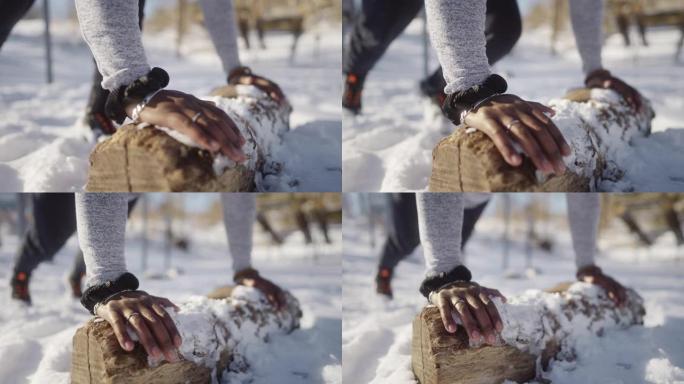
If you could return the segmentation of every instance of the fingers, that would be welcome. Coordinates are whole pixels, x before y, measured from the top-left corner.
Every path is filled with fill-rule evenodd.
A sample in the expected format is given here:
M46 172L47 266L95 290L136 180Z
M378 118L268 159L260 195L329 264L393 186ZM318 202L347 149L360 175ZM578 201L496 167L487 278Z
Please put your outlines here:
M487 343L492 344L496 344L496 335L494 331L494 327L488 313L486 306L480 298L480 295L468 293L465 297L470 307L470 311L474 316L477 321L479 329L480 329Z
M246 140L237 127L232 119L227 115L225 111L217 107L214 103L208 104L208 101L200 100L200 104L208 115L211 118L221 124L226 134L230 140L236 142L238 148L245 144Z
M556 125L545 113L550 113L551 115L555 115L555 110L536 102L528 102L532 108L532 114L541 122L546 125L548 133L552 136L560 149L560 151L563 156L567 156L571 154L571 148Z
M166 298L156 297L155 300L163 307L173 307L177 312L180 308L168 299Z
M172 340L175 347L178 348L182 345L182 339L178 330L170 315L168 313L159 303L153 303L152 308L157 315L164 324L169 335Z
M489 317L497 332L501 332L503 329L503 323L501 319L497 309L495 305L489 296L491 296L486 292L482 292L478 295L480 299L485 306L488 313Z
M155 339L155 341L161 349L164 356L169 362L175 362L179 361L178 355L172 341L172 339L167 330L166 325L153 309L146 307L141 307L140 312L144 318L147 326L150 330Z
M247 158L241 148L242 144L242 140L235 133L232 129L226 122L219 119L212 112L207 109L202 110L203 115L196 120L196 124L200 126L204 131L209 132L220 146L220 152L232 160L239 162L245 161Z
M543 123L531 114L521 113L518 115L522 123L529 127L535 137L537 142L542 149L547 159L552 163L554 172L557 174L561 174L565 172L566 168L561 155L561 149L549 132L546 124Z
M514 147L513 142L503 126L494 119L488 119L484 121L485 128L483 131L493 142L507 163L512 166L518 166L522 163L522 159Z
M147 326L145 320L141 314L128 309L124 314L124 315L128 322L136 333L147 354L156 359L159 359L162 355L161 351L154 337Z
M510 124L509 121L510 128L509 132L516 138L516 140L521 146L526 154L530 157L536 168L543 172L548 174L554 171L553 167L542 151L537 142L530 132L530 128L529 128L521 122Z
M190 117L183 113L179 112L175 112L170 114L166 119L167 121L166 125L170 128L178 131L186 135L204 149L214 152L218 151L221 147L219 143L208 133L201 129L197 124L193 123Z
M452 304L459 316L468 335L471 342L476 343L480 343L482 334L481 333L478 326L471 313L467 302L457 297L452 297Z
M452 309L451 304L444 295L436 294L438 295L437 304L444 327L449 333L455 333L457 329L457 325L454 320L451 314Z
M116 311L111 311L108 317L105 317L108 321L112 327L117 340L122 348L126 351L132 351L134 348L134 344L128 334L126 327L126 321L120 313Z

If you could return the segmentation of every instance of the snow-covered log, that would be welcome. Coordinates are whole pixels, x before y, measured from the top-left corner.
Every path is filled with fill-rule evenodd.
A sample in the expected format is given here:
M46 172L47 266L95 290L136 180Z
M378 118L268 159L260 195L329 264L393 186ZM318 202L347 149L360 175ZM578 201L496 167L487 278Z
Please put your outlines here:
M507 164L490 139L483 133L467 127L459 127L454 133L440 141L433 151L433 165L429 188L432 191L455 192L472 191L510 192L525 191L554 192L582 192L599 190L601 183L608 181L615 183L620 181L624 173L619 160L621 152L631 144L632 139L650 135L651 121L655 115L650 103L644 99L643 111L636 112L616 93L610 90L580 89L570 92L562 99L551 100L549 104L557 112L553 120L572 148L573 154L563 159L568 169L564 174L547 178L538 172L529 158L525 157L522 166L514 167Z
M185 384L216 383L228 375L248 376L250 368L249 351L253 351L259 344L267 343L273 335L289 333L298 327L302 314L298 301L290 293L286 293L286 307L279 311L266 302L262 294L251 288L237 287L222 290L229 295L223 299L213 299L202 297L194 297L179 306L180 312L170 312L183 340L179 351L182 356L181 362L151 361L138 342L132 352L125 352L119 345L110 325L102 319L94 318L77 330L73 340L71 379L74 384L120 384L181 383ZM214 297L219 297L220 293L214 292Z
M547 291L531 290L517 296L509 298L507 304L495 299L504 326L498 346L485 346L471 345L463 328L459 326L455 335L447 333L442 323L438 309L434 306L426 306L413 322L412 353L412 369L421 384L470 383L500 383L506 380L525 382L540 376L552 360L573 361L576 356L575 344L578 340L590 337L603 337L606 331L624 328L643 323L645 312L642 298L634 291L629 288L626 305L617 308L606 296L603 290L586 283L566 283Z
M278 104L269 95L251 86L238 85L219 88L213 92L213 96L205 99L213 101L231 117L247 141L242 149L250 159L239 165L221 155L214 155L200 148L186 136L162 127L151 126L146 124L129 124L120 128L114 135L98 144L90 155L90 166L86 190L95 192L146 191L251 191L257 189L264 174L277 172L281 166L269 158L275 146L280 144L283 134L289 130L289 117L292 109L288 102Z

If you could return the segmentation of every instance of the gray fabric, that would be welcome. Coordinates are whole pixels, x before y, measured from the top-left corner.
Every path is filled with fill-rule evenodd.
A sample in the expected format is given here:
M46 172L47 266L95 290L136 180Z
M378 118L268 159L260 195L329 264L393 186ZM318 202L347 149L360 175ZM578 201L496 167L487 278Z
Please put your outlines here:
M150 68L142 42L142 36L138 23L138 0L97 1L93 0L75 0L76 7L82 33L93 54L99 70L103 77L102 87L110 91L128 84L148 72ZM208 30L227 74L229 70L239 65L234 14L231 0L202 0L202 5Z
M204 16L205 25L209 33L216 50L221 60L224 71L228 75L230 71L241 65L240 62L237 38L236 24L233 4L233 0L200 0Z
M486 51L485 22L486 0L426 0L425 4L431 41L442 67L446 82L445 93L450 94L481 84L490 74ZM603 0L570 0L572 23L576 41L583 63L585 73L601 67L601 35Z
M464 198L463 194L457 193L416 193L420 231L420 235L426 266L426 277L448 272L457 266L462 264L461 245L461 228L463 220ZM593 264L595 255L600 205L598 194L583 193L585 194L566 194L568 217L577 267Z
M110 91L128 84L151 70L142 43L142 37L138 22L138 0L99 1L93 0L75 0L76 7L82 34L96 61L99 70L103 77L102 87Z
M597 237L600 214L600 197L598 193L566 193L568 217L574 250L576 256L575 261L578 268L595 263L594 262L597 245Z
M222 193L221 198L223 205L223 217L229 245L229 249L233 264L233 271L236 272L251 266L251 260L253 233L253 227L256 217L256 199L255 194L245 193Z
M83 251L87 274L86 287L101 284L109 280L114 280L127 271L124 253L125 241L125 229L127 218L127 204L132 195L124 193L77 193L75 197L78 237L80 246Z
M602 32L603 10L603 0L570 0L570 6L571 22L575 36L576 44L582 60L584 73L587 74L602 67L601 52L603 39Z
M444 272L448 272L457 266L462 264L461 247L461 229L463 221L464 202L463 195L459 193L416 193L420 235L426 266L426 278Z
M127 271L124 251L128 201L136 196L134 194L118 193L77 193L75 198L78 236L80 245L83 252L87 271L86 287L99 284L115 279ZM234 273L251 265L252 237L252 231L256 213L255 194L244 194L222 193L221 198L223 205L224 223L228 238L230 255L233 262Z

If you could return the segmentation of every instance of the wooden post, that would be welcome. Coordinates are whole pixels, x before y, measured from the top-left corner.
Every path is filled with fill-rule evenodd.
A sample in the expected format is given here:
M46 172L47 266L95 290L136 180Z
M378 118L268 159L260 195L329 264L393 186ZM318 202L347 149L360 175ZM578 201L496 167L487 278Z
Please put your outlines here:
M496 303L505 326L501 334L502 344L497 346L470 346L468 337L463 327L459 326L455 334L447 333L441 320L439 310L434 306L428 306L414 319L412 342L412 369L420 384L456 384L501 383L508 379L517 382L526 382L537 378L537 368L547 369L549 362L561 353L564 360L576 358L573 348L563 348L563 341L575 337L572 328L560 326L572 321L576 324L587 324L588 330L600 337L607 329L620 329L642 324L645 313L643 301L635 291L628 289L627 300L624 307L617 307L605 296L595 294L599 288L583 283L565 283L538 294L544 298L523 296L506 304ZM530 311L534 311L539 316L529 316ZM538 357L541 364L537 364Z

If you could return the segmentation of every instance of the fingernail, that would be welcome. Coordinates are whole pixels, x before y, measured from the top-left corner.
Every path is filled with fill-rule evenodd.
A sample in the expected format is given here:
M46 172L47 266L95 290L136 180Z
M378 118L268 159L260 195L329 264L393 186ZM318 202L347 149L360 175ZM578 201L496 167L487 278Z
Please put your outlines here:
M449 324L447 327L447 331L451 333L454 333L456 330L453 324Z
M520 156L516 154L515 154L511 156L511 159L513 163L518 164L522 161Z
M220 145L219 143L215 141L211 141L210 144L210 148L214 151L218 151L220 149Z
M550 173L553 172L553 168L551 164L547 160L543 160L542 163L542 170L546 171Z
M472 336L473 339L477 341L479 341L481 336L478 331L473 331Z
M133 349L134 347L134 346L133 342L129 341L126 341L125 344L125 349L129 351Z
M152 356L156 358L160 356L161 354L161 352L159 348L157 347L153 347L151 353L152 351Z
M488 339L489 344L493 344L492 345L496 343L496 337L492 334L490 334L488 338Z
M182 344L182 340L180 336L175 336L174 339L174 344L177 346L175 347L180 347Z

